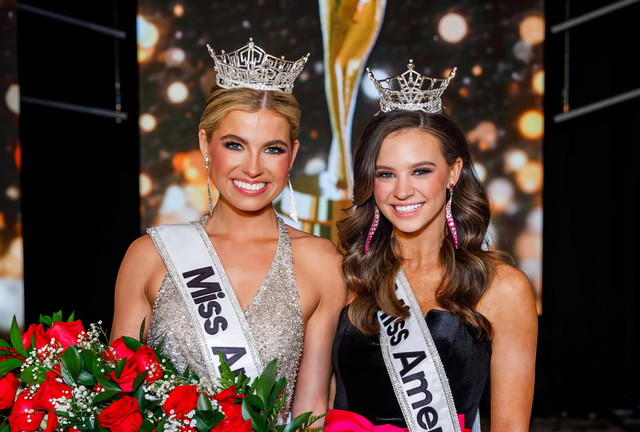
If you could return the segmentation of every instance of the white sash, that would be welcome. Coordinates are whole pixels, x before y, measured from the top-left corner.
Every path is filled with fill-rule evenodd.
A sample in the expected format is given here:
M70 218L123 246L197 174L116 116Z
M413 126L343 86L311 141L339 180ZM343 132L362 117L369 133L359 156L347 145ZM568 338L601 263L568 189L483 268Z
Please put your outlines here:
M200 347L210 374L218 379L220 363L218 352L222 353L226 363L237 375L241 371L244 377L256 378L264 368L248 325L232 288L205 231L200 232L198 222L187 224L168 224L149 229L148 231L164 259L169 273L176 284L188 310L201 343Z
M455 406L447 378L436 347L416 299L404 273L400 269L396 278L396 294L399 300L409 306L411 315L404 321L378 311L378 318L381 326L380 337L381 351L398 401L404 416L409 431L456 432L461 431Z

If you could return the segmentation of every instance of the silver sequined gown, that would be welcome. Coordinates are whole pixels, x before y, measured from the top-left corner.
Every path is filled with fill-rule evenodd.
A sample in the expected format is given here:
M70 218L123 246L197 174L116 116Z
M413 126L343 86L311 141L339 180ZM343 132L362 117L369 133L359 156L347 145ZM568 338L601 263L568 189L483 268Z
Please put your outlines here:
M290 410L303 343L303 327L300 303L293 266L290 242L287 228L282 218L278 217L279 237L276 254L269 271L257 293L244 312L245 319L250 328L263 365L277 357L277 378L285 377L287 382L286 393L287 399L279 417L282 422ZM172 278L167 274L162 283L153 308L147 339L148 344L154 348L164 337L163 352L169 356L181 373L187 366L199 376L215 380L211 375L198 346L199 340L188 316L188 311ZM214 261L219 263L219 259L208 237L204 231L206 216L194 224L206 240L208 249ZM224 269L219 268L220 275L226 279Z

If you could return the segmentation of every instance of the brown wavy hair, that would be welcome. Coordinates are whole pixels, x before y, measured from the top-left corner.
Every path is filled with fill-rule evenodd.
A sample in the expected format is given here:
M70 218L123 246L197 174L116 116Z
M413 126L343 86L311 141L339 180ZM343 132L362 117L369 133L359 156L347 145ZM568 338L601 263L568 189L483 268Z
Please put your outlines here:
M475 174L468 143L463 131L455 120L447 114L429 114L417 111L394 111L378 114L365 128L355 149L353 168L354 181L352 206L347 217L338 222L339 246L344 250L343 270L349 290L353 295L349 310L349 318L356 327L365 334L370 335L380 332L376 311L381 310L387 314L405 318L409 315L407 308L400 303L395 294L395 278L403 260L396 249L392 225L381 213L379 225L371 242L368 253L363 251L376 204L374 194L375 166L381 146L387 136L398 131L415 128L430 133L439 139L443 156L450 167L460 156L463 165L454 193L452 210L460 246L456 251L451 233L445 223L442 227L444 239L439 252L439 260L445 271L436 294L436 299L441 306L455 314L465 323L476 329L479 338L491 338L492 331L490 322L474 308L487 289L493 277L495 265L503 254L488 249L485 238L490 219L490 207L486 189Z
M285 118L289 124L291 144L297 139L301 115L301 111L297 100L292 94L279 91L266 91L247 88L235 88L225 89L214 85L207 98L205 108L200 120L198 129L204 129L209 142L213 133L222 119L230 112L236 110L248 112L256 112L262 109L267 109Z

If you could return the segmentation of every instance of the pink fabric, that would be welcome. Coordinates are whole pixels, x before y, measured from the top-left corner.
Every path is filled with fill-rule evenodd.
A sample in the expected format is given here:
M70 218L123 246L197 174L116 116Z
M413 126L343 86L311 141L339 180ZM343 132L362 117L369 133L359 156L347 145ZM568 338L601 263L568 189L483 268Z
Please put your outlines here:
M374 425L364 417L354 412L331 409L325 418L325 423L324 432L405 432L409 429L394 426L389 424L379 425Z

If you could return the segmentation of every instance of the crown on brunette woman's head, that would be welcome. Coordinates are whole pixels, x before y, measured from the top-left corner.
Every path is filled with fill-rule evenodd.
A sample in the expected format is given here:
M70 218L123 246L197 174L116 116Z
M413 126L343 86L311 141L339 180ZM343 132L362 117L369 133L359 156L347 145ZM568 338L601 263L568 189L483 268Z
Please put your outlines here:
M447 78L441 79L424 76L414 70L415 66L412 59L410 58L407 71L400 75L386 78L380 80L376 79L374 75L369 68L366 69L369 77L371 79L380 95L380 108L382 112L387 112L395 110L423 111L429 113L438 113L442 112L442 107L441 96L448 85L450 80L455 76L457 68L455 66Z
M251 37L248 43L243 47L229 53L222 50L218 56L208 43L207 48L214 61L214 68L216 72L216 82L219 87L226 88L235 88L239 87L259 90L280 91L292 93L294 82L304 67L309 57L309 53L296 61L287 61L284 57L278 58L268 54L254 43Z

